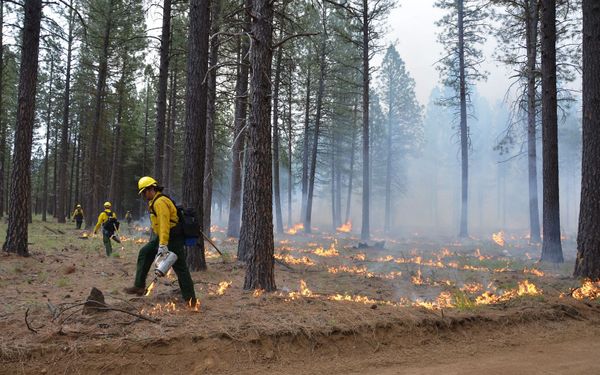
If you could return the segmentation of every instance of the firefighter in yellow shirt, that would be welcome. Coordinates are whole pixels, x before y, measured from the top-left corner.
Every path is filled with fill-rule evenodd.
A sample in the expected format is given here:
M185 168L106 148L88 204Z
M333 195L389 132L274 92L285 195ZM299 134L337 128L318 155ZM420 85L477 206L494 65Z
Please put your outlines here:
M139 192L148 202L153 235L148 243L141 248L138 256L136 274L134 286L125 289L125 293L143 295L146 285L146 278L154 260L158 253L174 252L178 258L172 267L177 276L182 296L185 302L192 306L196 306L196 299L193 282L187 265L183 234L173 230L176 226L179 220L176 206L170 198L162 194L163 187L159 186L157 181L151 177L145 176L140 179L138 183Z
M103 243L105 247L107 257L110 256L112 252L111 237L113 237L119 225L116 214L111 209L112 206L110 202L104 202L104 210L99 214L97 223L93 232L95 235L102 226Z
M84 217L84 213L80 204L77 204L75 210L73 211L72 218L76 223L76 229L81 229L82 223Z

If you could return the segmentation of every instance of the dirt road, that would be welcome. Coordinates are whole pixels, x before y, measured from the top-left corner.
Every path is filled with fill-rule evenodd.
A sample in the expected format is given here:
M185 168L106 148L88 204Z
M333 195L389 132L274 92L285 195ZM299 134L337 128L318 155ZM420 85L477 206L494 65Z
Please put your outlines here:
M514 348L508 348L499 352L493 353L478 354L446 360L440 363L407 367L403 365L379 368L375 368L369 371L360 371L355 374L369 374L388 375L403 374L426 375L440 374L451 375L469 375L474 374L497 375L520 374L543 374L547 375L556 374L600 374L600 362L598 358L598 351L600 347L600 342L597 337L586 337L584 338L549 344L541 344L518 346Z

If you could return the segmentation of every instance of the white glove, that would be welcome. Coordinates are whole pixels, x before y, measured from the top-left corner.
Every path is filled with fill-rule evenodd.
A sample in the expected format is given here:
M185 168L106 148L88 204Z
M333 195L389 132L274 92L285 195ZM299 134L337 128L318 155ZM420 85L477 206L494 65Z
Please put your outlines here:
M159 245L157 256L161 256L165 255L166 256L168 254L169 250L167 246L168 245Z

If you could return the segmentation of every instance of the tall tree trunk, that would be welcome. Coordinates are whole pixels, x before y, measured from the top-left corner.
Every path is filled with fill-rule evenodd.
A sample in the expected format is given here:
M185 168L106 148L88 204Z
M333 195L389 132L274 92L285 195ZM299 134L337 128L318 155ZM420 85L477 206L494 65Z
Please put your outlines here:
M121 174L120 171L120 167L122 164L121 158L122 138L121 134L123 109L125 97L125 87L126 71L127 67L125 61L123 61L122 71L120 79L118 83L117 92L118 98L116 122L114 132L113 145L112 162L110 174L109 201L113 203L113 208L117 210L121 209L119 200L117 200Z
M216 122L216 104L217 86L216 81L218 69L218 64L219 40L218 33L220 29L221 5L221 0L213 0L211 3L211 39L209 55L208 92L207 115L206 142L206 148L204 178L204 200L203 204L204 210L204 221L203 226L206 234L210 235L213 189L213 180L214 176L213 169L215 155L214 154L215 120Z
M145 110L144 129L143 156L142 159L142 175L147 176L147 172L148 146L148 137L149 115L150 106L149 108L150 87L150 83L147 79L146 86ZM139 213L140 217L144 217L144 216L147 211L147 206L141 198L139 201Z
M4 0L0 0L0 218L3 218L4 212L5 188L4 190L5 178L6 147L7 139L7 128L5 120L3 116L4 112L3 94L4 90L4 52L3 35L4 13Z
M563 263L563 259L560 230L559 185L558 154L557 121L556 54L556 0L541 0L542 25L541 30L542 39L541 43L542 63L542 140L543 162L543 240L541 260L556 263Z
M273 134L273 183L276 225L276 230L278 234L283 234L283 225L281 203L280 174L280 153L279 120L279 91L281 76L282 47L279 47L276 56L276 63L273 93L273 122L272 126Z
M526 19L527 73L527 102L528 108L527 118L528 167L529 195L530 242L537 243L541 242L539 217L538 198L537 174L536 125L536 75L537 45L539 13L539 6L537 0L527 0Z
M190 0L187 70L188 74L186 96L186 134L184 158L183 201L185 206L195 208L200 228L202 231L203 217L203 185L205 154L205 143L207 112L207 85L205 79L208 68L208 50L210 11L208 2L200 0ZM187 261L192 271L206 270L206 264L203 239L199 239L196 245L188 249Z
M58 124L54 125L53 134L54 138L53 147L53 172L52 177L53 183L52 194L48 196L52 197L52 214L54 218L57 218L57 210L58 206L57 201L58 181L57 177L58 165Z
M51 56L50 67L50 72L47 102L45 119L46 125L46 139L44 153L44 174L43 183L42 206L42 221L47 222L48 202L48 191L49 157L49 150L50 134L51 124L53 87L54 69L54 61Z
M67 191L67 186L66 182L68 165L68 141L70 110L70 89L71 67L72 57L73 35L73 11L71 7L69 10L69 21L67 43L67 55L63 113L63 118L60 139L60 158L58 178L61 182L59 186L57 205L58 205L57 216L59 223L65 223L65 219L68 214L66 205ZM69 4L72 7L74 1L70 0Z
M303 134L302 170L301 184L302 188L301 207L301 221L304 221L306 216L306 208L308 196L308 173L309 165L308 167L309 159L309 130L310 108L311 84L311 64L309 61L307 64L306 92L305 107L305 114Z
M26 0L24 4L24 26L22 30L22 40L21 65L19 77L18 101L14 149L10 187L9 213L6 240L3 246L4 251L15 253L22 256L29 256L28 247L28 221L31 210L31 173L30 169L34 119L35 115L35 100L38 69L40 26L42 14L42 5L41 0Z
M464 238L468 237L468 185L469 177L468 136L466 90L465 58L464 35L464 8L463 0L458 0L458 40L459 62L459 88L460 110L460 131L461 153L461 211L459 237Z
M250 18L251 0L245 0L245 8L246 8L244 24L243 28L244 34L241 38L241 50L235 90L234 129L234 139L232 147L232 159L231 182L228 223L227 236L232 237L238 237L240 233L240 227L242 192L242 167L244 164L244 155L246 132L245 130L247 113L248 93L249 57L248 57L250 44L247 35L250 30ZM240 252L243 248L238 247L238 251L237 256L239 260L245 260L245 254Z
M291 227L292 225L292 199L293 185L292 162L293 129L292 108L292 94L293 86L292 82L293 78L293 68L291 62L288 65L288 75L289 79L288 94L287 103L288 101L288 112L287 116L288 124L288 187L288 226Z
M386 147L387 158L386 163L386 171L385 194L385 212L384 233L389 234L391 230L391 192L392 170L392 137L393 115L393 104L394 96L392 88L391 79L389 79L388 96L388 105L389 105L387 117L388 117L388 129Z
M592 0L583 0L583 117L582 134L583 138L582 153L582 171L581 194L577 246L577 257L574 273L575 277L585 277L594 280L600 279L600 181L598 177L600 173L600 2Z
M369 70L369 30L368 7L368 0L363 0L362 29L362 69L363 99L362 103L363 115L363 170L362 203L362 216L361 239L364 241L369 240L370 236L370 155L369 146L370 142L369 137Z
M304 219L304 229L305 233L311 233L312 213L312 209L317 162L318 146L318 141L320 133L320 128L322 113L323 99L325 88L325 81L326 63L325 59L327 38L328 38L326 22L326 10L325 3L323 3L322 20L321 19L323 30L319 56L319 83L316 101L316 110L315 123L313 131L313 138L311 158L308 180L308 188L306 208L306 215Z
M344 223L348 223L350 219L351 207L351 203L353 184L353 176L355 160L355 148L357 131L356 127L357 123L357 107L356 100L353 107L352 118L352 141L350 157L351 157L350 161L349 178L347 195L346 210Z
M238 246L245 248L246 271L244 283L244 290L261 289L268 291L276 290L274 274L274 249L272 203L272 163L270 131L271 110L270 106L271 90L271 83L273 12L273 2L269 0L253 0L252 5L252 20L251 33L253 40L251 47L251 67L252 71L251 86L251 114L248 129L249 152L245 171L244 190L244 201L240 241Z
M112 16L114 8L114 0L110 0L103 36L101 53L98 65L99 65L95 96L95 104L91 135L89 139L89 145L87 167L85 170L87 172L86 197L86 205L88 212L88 220L86 220L86 228L89 229L93 226L94 221L89 214L100 202L99 182L96 177L97 172L99 139L104 103L106 92L106 84L108 73L108 64L110 40L113 24Z
M336 213L337 209L336 204L336 196L335 198L336 189L335 182L336 184L335 161L335 140L334 142L335 135L331 133L330 145L331 149L330 160L331 189L331 200L332 228L332 232L335 233L337 227L339 226L336 220Z
M171 85L171 94L169 102L168 125L167 129L164 171L164 186L168 192L172 192L173 178L174 150L175 133L177 118L177 89L178 91L177 82L178 60L175 59L172 70Z
M163 171L165 140L165 126L167 98L167 91L169 71L169 61L171 21L171 0L163 0L162 30L161 34L160 57L157 103L156 138L155 141L154 166L154 178L161 183L164 180Z

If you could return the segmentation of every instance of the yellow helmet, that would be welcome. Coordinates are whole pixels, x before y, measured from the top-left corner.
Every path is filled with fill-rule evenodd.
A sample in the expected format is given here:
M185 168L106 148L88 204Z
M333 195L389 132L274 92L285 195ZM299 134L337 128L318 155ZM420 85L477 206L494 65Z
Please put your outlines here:
M81 208L81 205L79 204L77 204L76 208Z
M104 207L107 208L111 208L111 206L112 206L110 202L106 201L105 203L104 201Z
M141 178L140 178L138 182L138 187L139 191L138 194L142 194L143 190L151 186L158 186L158 182L153 178L149 176L145 176Z

